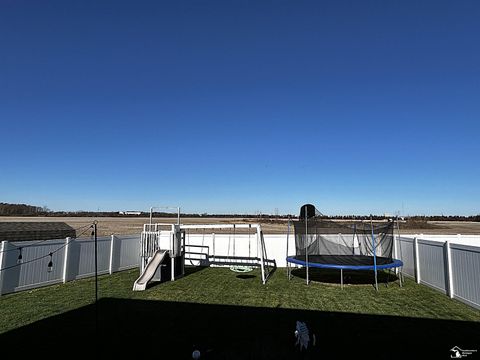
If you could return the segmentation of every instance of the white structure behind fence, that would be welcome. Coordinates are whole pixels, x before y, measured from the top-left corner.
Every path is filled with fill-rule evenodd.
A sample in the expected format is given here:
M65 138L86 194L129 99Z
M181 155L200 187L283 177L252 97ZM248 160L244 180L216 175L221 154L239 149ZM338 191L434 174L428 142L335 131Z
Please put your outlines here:
M197 259L206 259L206 255L215 256L260 257L255 234L238 234L221 234L216 233L194 234L187 233L185 237L186 258ZM286 267L286 235L281 234L275 235L267 235L263 235L266 251L266 258L270 260L275 260L277 267ZM294 236L290 236L289 243L289 248L295 253L295 243ZM198 265L201 261L186 260L186 265ZM189 257L189 252L195 253Z
M73 280L91 276L95 274L94 239L67 239L21 242L11 242L3 241L0 250L0 269L4 269L0 274L0 294L5 294ZM98 274L105 274L127 269L139 267L139 235L117 236L113 235L106 237L97 238L98 260ZM46 271L50 258L49 253L52 253L53 268L51 272ZM22 263L17 265L17 260L20 253L22 254Z

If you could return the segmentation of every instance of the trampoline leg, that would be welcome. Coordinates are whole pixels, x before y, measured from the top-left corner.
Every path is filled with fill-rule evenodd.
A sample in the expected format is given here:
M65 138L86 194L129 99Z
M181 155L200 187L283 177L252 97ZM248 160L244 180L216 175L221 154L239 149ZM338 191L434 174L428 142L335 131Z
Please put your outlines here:
M377 292L378 290L378 282L377 275L377 271L373 271L375 272L375 288Z
M403 282L402 280L403 274L400 270L398 274L399 278L399 281L400 287L403 287Z
M309 267L307 262L306 271L306 284L309 285Z
M341 288L343 291L343 269L339 269L341 270Z

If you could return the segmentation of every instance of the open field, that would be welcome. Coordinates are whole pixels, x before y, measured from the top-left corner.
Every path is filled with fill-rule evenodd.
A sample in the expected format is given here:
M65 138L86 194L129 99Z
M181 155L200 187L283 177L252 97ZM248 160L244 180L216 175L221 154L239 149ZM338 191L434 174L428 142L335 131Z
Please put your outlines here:
M2 216L0 221L26 221L30 222L47 221L56 221L65 222L71 226L77 228L89 224L94 220L98 220L98 228L100 236L115 234L123 235L130 234L139 234L142 230L143 224L148 223L150 218L144 217L101 217L97 218L89 217L8 217ZM405 225L400 224L400 229L401 233L451 234L480 234L480 222L440 221L427 222L425 227L411 227L405 228ZM218 218L200 217L198 218L181 218L182 224L218 224L223 223L227 224L248 222L253 223L259 222L265 234L287 234L287 224L286 220L267 220L236 218ZM176 218L153 218L154 222L176 223Z
M92 217L0 217L0 221L13 221L40 222L44 221L61 222L66 223L74 228L78 228L89 224L96 220L98 221L98 228L99 236L103 236L113 234L123 235L132 234L140 234L143 228L143 224L149 223L149 217L100 217L96 218ZM246 222L255 223L259 222L255 219L233 218L215 218L201 217L199 218L181 218L182 224L221 224L244 223ZM287 229L287 224L280 221L278 223L262 222L262 228L264 233L273 234L286 233ZM176 224L177 220L176 216L171 218L153 218L153 222Z
M447 227L445 228L449 229L444 231L449 231L448 233L441 230L438 232L428 232L434 234L465 234L465 235L470 234L480 234L480 222L472 222L450 221L433 221L430 223L436 226Z
M202 351L202 359L287 359L368 358L374 348L376 359L408 358L412 351L417 355L427 349L427 358L449 358L449 349L456 345L466 349L477 348L480 335L480 311L466 305L408 279L401 289L397 282L381 286L377 293L371 285L371 273L362 281L346 285L344 291L336 284L325 282L313 282L307 287L302 270L298 270L291 281L287 281L285 269L278 269L266 285L261 285L258 271L240 275L224 268L187 268L186 276L174 282L152 284L144 292L132 292L132 285L138 274L138 269L99 277L98 331L95 327L94 282L91 278L0 297L0 343L8 345L11 350L21 348L22 354L29 351L54 350L56 355L62 346L81 352L99 349L123 353L133 350L163 358L176 359L190 359L194 348ZM316 346L301 353L295 345L294 331L297 320L304 321L316 337ZM23 346L28 338L28 347Z

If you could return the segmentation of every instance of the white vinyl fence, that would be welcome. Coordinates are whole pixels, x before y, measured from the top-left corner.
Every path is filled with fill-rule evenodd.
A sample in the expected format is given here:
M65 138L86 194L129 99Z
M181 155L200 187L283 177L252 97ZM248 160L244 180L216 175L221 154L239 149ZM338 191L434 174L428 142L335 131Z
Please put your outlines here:
M426 285L440 291L453 298L457 299L474 307L480 308L480 237L467 235L425 235L403 235L398 238L397 245L398 256L404 263L403 274L414 278L417 283Z
M0 295L73 280L95 275L94 240L89 238L67 239L20 242L14 242L2 241L0 249L0 269L4 269L0 273ZM139 235L131 235L121 236L114 235L106 237L98 237L97 244L98 274L106 274L137 267L139 263L139 247L140 239ZM51 260L52 264L50 271L48 265ZM19 254L22 258L19 263Z
M420 284L427 285L476 308L480 308L480 236L460 235L425 235L404 235L396 238L396 257L403 261L403 274L412 277ZM94 241L90 239L62 239L37 242L2 242L0 249L0 269L6 269L0 272L0 294L4 294L77 279L94 275ZM186 265L197 265L210 256L247 256L256 257L258 253L256 236L206 233L204 234L187 234L185 241L187 256ZM98 239L98 266L99 274L106 274L139 266L139 257L140 235L102 237ZM264 235L267 259L275 260L277 267L286 267L287 239L285 233L276 235ZM295 240L292 234L288 242L289 255L295 255ZM52 252L53 267L51 272L46 271L50 259L49 252ZM17 261L22 246L22 264L17 266ZM39 257L44 258L28 262Z

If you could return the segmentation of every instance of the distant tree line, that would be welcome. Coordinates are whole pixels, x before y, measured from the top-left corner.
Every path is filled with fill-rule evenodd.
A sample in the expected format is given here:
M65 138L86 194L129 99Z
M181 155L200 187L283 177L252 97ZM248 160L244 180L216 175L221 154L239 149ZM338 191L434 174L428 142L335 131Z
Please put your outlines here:
M425 216L415 215L413 216L403 216L399 218L411 221L423 222L430 221L469 221L480 222L480 215L465 216L457 215L439 215ZM343 215L325 216L325 215L320 218L331 219L335 219L354 220L352 219L361 220L368 220L371 218L374 220L380 220L388 218L394 218L397 216L381 215Z
M43 207L23 204L18 204L0 203L0 216L37 216L82 217L150 217L150 212L142 212L138 215L134 214L121 214L117 211L87 211L83 210L75 211L51 211L48 207L44 206ZM295 218L299 215L285 214L245 214L239 213L235 214L181 213L181 217L196 218L206 217L213 218L242 218L249 219L270 220ZM424 216L416 215L402 218L413 221L471 221L480 222L480 214L471 216L451 215L440 215ZM390 218L393 216L375 215L336 215L330 216L324 215L320 218L330 219L357 220L367 220L371 218L374 220L381 220L386 218ZM153 212L153 218L177 217L177 214L172 212Z
M47 207L42 207L23 204L18 204L0 203L0 216L31 216L44 215L50 211Z
M444 215L422 216L412 216L408 217L409 219L421 221L469 221L480 222L480 214L478 215L467 216L451 215L446 216Z

